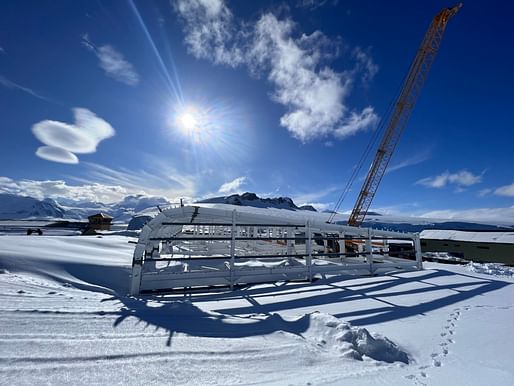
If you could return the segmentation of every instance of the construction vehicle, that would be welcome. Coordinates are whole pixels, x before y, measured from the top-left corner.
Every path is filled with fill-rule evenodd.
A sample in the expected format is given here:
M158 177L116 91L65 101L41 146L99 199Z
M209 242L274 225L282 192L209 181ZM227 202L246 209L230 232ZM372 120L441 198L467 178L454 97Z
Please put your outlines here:
M419 48L398 96L394 104L388 119L384 120L384 133L375 156L348 221L349 226L361 226L367 214L374 197L403 131L412 112L428 73L440 46L447 23L462 7L462 2L453 7L443 9L435 16L430 25ZM341 203L358 173L359 166L352 176L337 204L328 222L332 222ZM364 156L360 161L364 161Z

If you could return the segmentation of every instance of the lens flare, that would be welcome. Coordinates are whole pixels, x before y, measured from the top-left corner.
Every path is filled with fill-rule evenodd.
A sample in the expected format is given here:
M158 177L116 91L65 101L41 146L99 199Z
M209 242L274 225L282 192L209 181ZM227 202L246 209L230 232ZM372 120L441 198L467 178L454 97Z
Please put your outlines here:
M196 118L192 113L188 113L186 112L179 116L177 120L179 125L183 130L188 131L194 130L198 127L198 123Z
M246 112L236 104L218 100L207 101L203 98L196 98L185 104L177 103L169 104L165 111L167 124L165 130L172 144L177 145L186 163L196 164L199 169L209 169L224 162L239 162L252 154L253 145L255 141Z

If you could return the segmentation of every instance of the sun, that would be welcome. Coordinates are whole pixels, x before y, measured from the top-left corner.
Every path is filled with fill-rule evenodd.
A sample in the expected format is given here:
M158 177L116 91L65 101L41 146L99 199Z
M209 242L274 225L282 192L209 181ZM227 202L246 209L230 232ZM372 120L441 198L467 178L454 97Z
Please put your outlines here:
M185 131L188 132L195 130L199 127L198 123L199 123L197 118L193 113L189 112L184 112L177 117L177 122L180 128Z

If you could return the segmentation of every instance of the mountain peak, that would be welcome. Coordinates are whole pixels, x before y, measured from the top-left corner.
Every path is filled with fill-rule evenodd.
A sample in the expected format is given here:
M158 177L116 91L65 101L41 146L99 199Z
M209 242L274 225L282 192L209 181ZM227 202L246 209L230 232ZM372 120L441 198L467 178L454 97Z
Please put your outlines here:
M241 206L247 206L265 208L275 208L291 210L303 210L316 211L313 207L309 205L298 207L291 198L287 197L265 198L260 198L257 194L250 192L246 192L242 194L235 194L228 196L223 196L210 198L199 201L199 203L220 203Z

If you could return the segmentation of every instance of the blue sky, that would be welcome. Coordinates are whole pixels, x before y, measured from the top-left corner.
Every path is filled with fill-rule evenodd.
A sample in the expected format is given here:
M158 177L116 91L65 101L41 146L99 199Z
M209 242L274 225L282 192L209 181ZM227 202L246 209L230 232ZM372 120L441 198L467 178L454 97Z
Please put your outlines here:
M385 111L393 99L433 16L442 8L453 5L445 2L298 0L288 2L199 0L183 1L2 1L0 16L0 191L44 197L113 201L132 193L194 198L250 191L266 196L291 195L298 204L313 203L320 208L332 208ZM441 48L416 106L372 207L387 213L470 218L514 216L514 133L512 126L514 67L512 3L503 1L468 1L449 23ZM357 180L341 209L350 210L363 180Z

